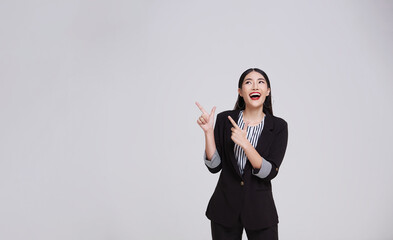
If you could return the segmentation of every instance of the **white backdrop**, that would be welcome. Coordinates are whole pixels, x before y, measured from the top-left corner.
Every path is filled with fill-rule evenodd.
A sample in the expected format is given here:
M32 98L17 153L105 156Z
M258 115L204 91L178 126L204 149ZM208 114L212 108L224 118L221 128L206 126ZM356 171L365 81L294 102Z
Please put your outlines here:
M58 1L21 1L1 0L0 9L0 239L18 240L71 239L210 239L210 224L204 213L218 177L209 173L203 163L204 137L195 119L201 114L193 102L198 101L207 109L217 105L217 112L232 109L237 95L237 82L241 73L249 67L257 67L266 71L271 80L274 113L289 123L289 140L287 152L279 175L273 182L273 190L280 218L279 230L280 239L325 240L331 239L384 240L393 239L393 150L391 142L393 134L393 81L393 27L393 1L262 1L98 1L80 0Z

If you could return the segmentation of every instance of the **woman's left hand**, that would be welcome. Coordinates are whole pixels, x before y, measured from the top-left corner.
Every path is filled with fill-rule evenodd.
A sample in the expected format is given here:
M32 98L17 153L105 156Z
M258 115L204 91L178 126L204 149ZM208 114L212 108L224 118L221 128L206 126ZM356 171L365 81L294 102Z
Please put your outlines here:
M251 144L250 143L247 138L247 131L248 123L246 122L242 130L233 119L229 116L228 117L228 118L231 122L233 126L231 129L232 132L231 137L232 140L241 147L243 148L247 146L247 144Z

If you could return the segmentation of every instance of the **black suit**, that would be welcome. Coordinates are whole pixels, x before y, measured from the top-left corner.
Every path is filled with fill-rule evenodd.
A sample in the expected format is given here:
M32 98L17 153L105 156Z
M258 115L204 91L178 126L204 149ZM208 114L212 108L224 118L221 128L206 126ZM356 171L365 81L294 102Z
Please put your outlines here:
M264 126L256 147L257 152L266 160L272 164L272 170L266 178L262 179L252 174L253 169L249 161L245 164L244 174L241 176L234 153L234 143L231 139L231 129L232 125L228 118L230 116L237 122L240 110L221 112L217 117L214 133L217 150L221 158L221 162L219 166L215 168L208 168L212 173L216 173L222 170L215 190L211 198L205 215L212 221L228 227L232 227L238 224L240 218L243 225L246 229L260 229L278 224L278 217L272 194L271 181L277 174L286 151L288 134L287 123L282 119L271 115L267 113L264 122Z

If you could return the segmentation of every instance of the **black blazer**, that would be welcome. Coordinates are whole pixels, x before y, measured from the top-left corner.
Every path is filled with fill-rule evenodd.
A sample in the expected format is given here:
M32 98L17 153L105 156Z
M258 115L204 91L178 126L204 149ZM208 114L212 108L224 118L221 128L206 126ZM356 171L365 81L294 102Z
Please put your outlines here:
M286 151L288 134L287 123L282 119L267 113L264 121L264 126L256 147L257 152L266 160L272 164L272 170L266 178L262 179L252 174L253 168L249 161L245 164L244 174L241 176L234 153L234 143L231 138L231 129L232 125L228 118L230 116L237 122L240 110L224 111L217 116L214 133L217 150L221 158L221 162L219 166L215 168L208 168L210 172L216 173L222 170L216 187L207 207L206 216L211 220L228 227L236 226L240 218L245 228L250 229L259 229L271 226L278 223L278 217L272 194L271 181L277 174Z

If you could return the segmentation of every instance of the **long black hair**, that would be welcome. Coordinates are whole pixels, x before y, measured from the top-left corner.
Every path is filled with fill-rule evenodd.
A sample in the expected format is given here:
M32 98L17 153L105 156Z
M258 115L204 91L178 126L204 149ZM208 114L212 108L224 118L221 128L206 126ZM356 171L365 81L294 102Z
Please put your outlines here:
M251 72L255 71L261 74L265 79L267 83L268 88L270 88L270 94L266 97L264 102L263 105L263 112L266 113L273 115L272 102L271 103L272 95L271 90L270 81L266 73L263 71L257 68L249 68L251 69L247 69L245 72L244 71L240 77L238 84L238 88L242 89L242 85L246 76L247 75ZM239 94L235 105L234 110L244 110L245 108L245 103L243 98Z

